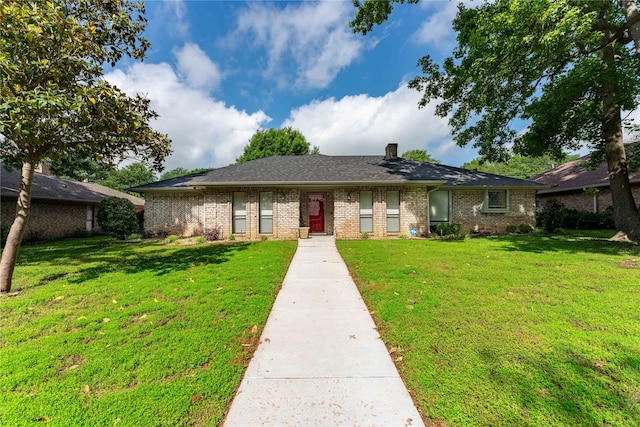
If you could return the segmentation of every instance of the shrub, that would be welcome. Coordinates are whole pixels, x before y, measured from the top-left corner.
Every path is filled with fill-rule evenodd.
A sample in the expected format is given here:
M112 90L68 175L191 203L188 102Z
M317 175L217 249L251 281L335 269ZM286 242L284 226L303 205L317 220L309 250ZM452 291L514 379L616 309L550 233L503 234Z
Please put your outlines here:
M519 232L523 234L529 234L533 232L534 230L532 226L528 224L520 224L518 227Z
M563 204L554 200L548 200L545 204L542 210L537 212L536 219L537 226L542 228L549 233L553 233L558 228L562 227L564 220L564 211L565 209Z
M213 226L215 227L208 228L203 231L203 235L207 241L214 241L221 240L223 239L223 235L222 230L220 226Z
M206 242L208 240L203 236L199 236L195 238L195 242L198 244L201 244Z
M129 240L136 240L141 239L141 235L137 233L133 233L126 238Z
M401 239L407 239L407 235L403 233L402 233L398 235L398 238Z
M260 235L261 242L262 241L266 241L268 240L268 236L266 235Z
M436 226L436 234L440 236L459 235L461 228L461 224L457 223L437 223Z
M363 239L368 239L369 237L369 233L367 232L361 232L360 234L360 238Z
M4 247L9 231L9 226L3 222L1 223L0 224L0 247Z
M552 233L558 228L569 229L581 229L585 230L592 229L615 229L615 224L612 209L608 208L605 212L597 213L572 209L568 209L558 202L554 201L549 201L541 211L537 212L536 219L537 225L542 228L547 232Z
M164 241L166 242L164 243L170 244L176 242L179 238L179 236L175 235L170 235L166 237Z
M136 208L132 202L123 198L112 197L103 200L100 202L97 215L97 223L105 233L121 240L125 240L127 236L138 230L137 215Z
M519 228L515 225L507 225L506 228L507 233L516 233L518 229Z
M234 234L230 234L228 238L230 241L234 241L236 238Z

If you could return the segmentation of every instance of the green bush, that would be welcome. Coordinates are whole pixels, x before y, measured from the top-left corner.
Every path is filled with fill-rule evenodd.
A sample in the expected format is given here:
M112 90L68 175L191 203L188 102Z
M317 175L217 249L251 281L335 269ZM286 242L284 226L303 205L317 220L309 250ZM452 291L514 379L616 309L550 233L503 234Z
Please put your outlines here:
M519 232L523 234L531 234L534 230L532 226L528 224L520 224L518 227Z
M266 235L260 235L261 242L262 241L266 241L268 240L268 236Z
M175 235L170 235L165 238L165 243L170 244L176 242L179 238L179 236Z
M0 224L0 247L4 247L9 231L9 226L3 222L1 223Z
M369 239L369 233L367 232L361 232L360 234L360 238L363 239Z
M507 225L506 228L507 233L516 233L518 229L519 228L515 225Z
M236 238L234 234L230 234L228 237L228 238L230 241L234 241Z
M542 210L538 211L536 215L536 224L547 232L552 234L557 228L568 229L579 229L583 230L600 229L615 229L615 224L612 209L608 208L605 212L599 213L584 211L579 211L575 209L567 209L561 203L552 200L546 203Z
M138 231L137 217L136 208L132 202L123 198L111 197L101 201L98 208L97 219L97 223L105 233L121 240L125 240L127 236Z
M460 234L461 228L461 224L457 223L437 223L436 226L436 234L440 236L456 235Z
M206 242L208 240L203 236L199 236L195 238L195 242L198 244L201 244Z

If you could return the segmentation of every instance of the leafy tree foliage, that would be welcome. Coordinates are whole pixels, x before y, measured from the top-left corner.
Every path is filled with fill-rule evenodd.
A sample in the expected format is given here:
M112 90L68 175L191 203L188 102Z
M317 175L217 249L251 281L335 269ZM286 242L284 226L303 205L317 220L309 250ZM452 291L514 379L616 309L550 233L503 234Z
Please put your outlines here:
M156 168L161 169L162 160L169 152L170 139L150 128L149 122L158 115L149 108L149 101L141 96L130 97L103 79L103 64L115 65L122 57L143 58L150 44L141 35L146 25L143 5L125 0L5 0L0 3L0 112L0 158L20 168L22 175L16 215L10 230L0 264L0 293L9 291L20 244L25 232L31 205L31 192L34 169L39 160L47 158L56 161L70 151L88 154L99 163L113 165L125 157L138 156L151 160Z
M527 179L552 169L558 165L578 158L578 155L570 155L558 160L546 155L539 157L532 157L519 155L515 155L510 157L507 162L495 162L485 161L481 158L477 158L469 162L463 164L461 167L465 169L474 170L522 179Z
M309 143L300 131L287 126L286 128L278 129L259 130L249 139L249 144L245 147L242 155L236 159L236 163L241 163L270 156L289 155L307 155L311 153L311 148ZM315 146L312 152L319 152Z
M119 169L111 170L105 180L98 181L99 184L121 191L126 192L128 188L137 186L149 183L155 180L155 173L143 162L136 162Z
M160 180L165 180L178 177L199 173L209 171L213 169L209 168L198 168L191 170L187 170L183 168L179 167L174 169L173 169L164 173L160 176Z
M80 181L96 182L100 180L104 180L108 178L109 174L109 170L89 155L82 153L78 153L70 150L63 156L50 161L51 171L54 175L62 178Z
M552 155L558 158L565 149L571 151L586 145L593 151L593 157L607 160L617 229L640 242L640 214L630 191L627 158L623 141L623 124L621 111L632 111L638 108L640 101L640 18L636 0L534 0L528 1L494 0L470 8L460 3L453 27L457 34L457 46L452 55L440 65L427 55L418 61L424 75L412 79L409 86L423 92L420 107L433 100L440 102L436 110L439 116L448 117L454 138L459 145L474 144L483 158L492 161L507 160L511 147L516 154L531 156ZM394 4L403 0L366 0L362 3L356 2L357 12L351 24L354 31L365 33L388 18ZM513 128L514 119L522 119L531 123L524 133Z
M136 208L132 202L123 198L111 197L101 201L99 205L96 217L98 224L105 233L121 240L125 240L130 235L138 230L137 217Z
M410 150L402 154L401 157L403 158L416 160L424 162L437 163L442 163L436 159L430 154L426 150L414 149L415 150Z

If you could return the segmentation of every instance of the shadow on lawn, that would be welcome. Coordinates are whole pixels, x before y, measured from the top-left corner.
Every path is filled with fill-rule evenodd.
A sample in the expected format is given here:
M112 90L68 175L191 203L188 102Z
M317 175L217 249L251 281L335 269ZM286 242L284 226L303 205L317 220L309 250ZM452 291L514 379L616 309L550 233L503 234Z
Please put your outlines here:
M606 239L586 238L563 236L546 236L542 237L532 236L502 236L494 238L509 242L511 246L505 246L502 250L511 251L517 251L537 253L552 252L567 252L572 253L587 252L612 255L640 255L640 246L630 242L617 242Z
M45 276L35 285L27 286L22 289L40 286L68 275L72 276L68 282L77 284L94 279L104 274L118 272L133 274L145 271L151 272L158 276L177 271L183 271L194 266L214 264L219 264L229 261L231 255L236 252L246 250L250 244L244 242L191 246L165 246L161 244L139 243L115 243L111 241L100 241L76 245L62 245L58 247L42 247L43 250L33 251L24 254L20 261L21 266L31 263L45 263L61 265L67 264L81 267L79 268L70 268L68 272ZM91 265L83 269L83 264Z
M591 360L571 349L558 349L552 353L528 358L520 358L518 362L528 367L525 373L512 369L511 362L498 357L490 350L482 352L482 357L489 368L491 380L504 390L508 390L513 402L518 402L522 417L526 419L531 416L555 419L564 425L610 425L605 422L611 418L626 418L626 421L640 421L640 414L637 409L638 391L624 383L625 375L622 371L625 367L637 372L640 368L640 357L628 356L633 353L631 349L626 349L618 360L608 361Z

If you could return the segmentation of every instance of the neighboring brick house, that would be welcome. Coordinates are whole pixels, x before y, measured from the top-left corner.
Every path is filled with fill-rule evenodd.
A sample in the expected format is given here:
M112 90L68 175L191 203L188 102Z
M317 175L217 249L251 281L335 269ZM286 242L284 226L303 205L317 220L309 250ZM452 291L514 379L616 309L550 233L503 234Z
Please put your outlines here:
M364 231L376 238L403 235L410 236L412 229L421 233L441 222L458 222L465 231L480 230L502 233L509 224L534 224L535 190L545 187L537 183L437 164L421 162L397 157L397 144L388 144L385 156L329 156L318 154L303 156L274 156L183 177L153 183L131 189L146 194L145 229L185 235L199 234L205 228L220 227L225 237L234 234L237 238L257 239L264 235L279 239L296 238L300 227L309 227L311 233L328 234L347 239L359 238Z
M532 181L552 186L552 188L542 189L537 192L537 204L541 207L549 200L554 200L563 204L566 208L592 212L602 212L612 205L612 201L608 175L608 171L606 163L601 164L597 169L589 169L584 166L589 159L588 155L563 164L556 168L531 178ZM629 176L633 197L638 205L640 202L640 171L635 171Z
M97 208L101 200L110 197L117 197L126 198L132 201L139 212L144 211L144 200L116 190L94 183L79 182L60 178L39 172L35 172L32 189L31 211L25 234L25 240L38 240L42 238L54 238L71 236L79 230L85 230L92 231L98 229L96 221ZM21 174L19 170L7 170L0 162L0 221L10 226L15 217L17 198Z

